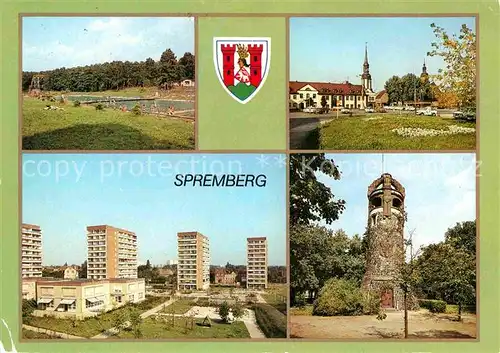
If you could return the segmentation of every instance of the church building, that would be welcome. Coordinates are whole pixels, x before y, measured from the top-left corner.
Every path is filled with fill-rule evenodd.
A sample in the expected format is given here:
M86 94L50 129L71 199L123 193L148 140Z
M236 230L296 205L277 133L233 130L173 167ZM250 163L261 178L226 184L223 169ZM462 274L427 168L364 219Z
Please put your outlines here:
M293 81L289 82L289 108L294 109L303 109L309 107L325 107L329 108L336 107L340 107L352 109L364 109L368 107L374 107L376 95L372 87L372 79L369 70L367 47L365 45L365 54L363 66L363 72L361 76L361 85L353 84L347 81L340 83L318 82L305 82Z

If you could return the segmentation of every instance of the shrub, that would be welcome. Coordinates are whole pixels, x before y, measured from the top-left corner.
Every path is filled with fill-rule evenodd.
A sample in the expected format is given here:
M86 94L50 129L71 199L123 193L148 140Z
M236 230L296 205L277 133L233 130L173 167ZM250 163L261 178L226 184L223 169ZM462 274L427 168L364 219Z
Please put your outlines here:
M304 293L300 293L295 296L295 306L300 308L304 307L307 303L307 299L305 294Z
M418 300L420 307L428 309L430 312L435 313L442 313L446 312L446 303L445 301L437 300L431 300L422 299Z
M377 293L368 291L362 291L362 296L363 314L367 315L378 314L380 311L380 306L381 302L380 297Z
M224 322L228 322L229 320L230 307L228 303L225 301L218 306L217 311L221 318Z
M135 115L141 115L141 108L139 104L137 104L132 108L131 112Z
M73 102L73 106L76 107L80 107L81 103L79 100L76 100Z
M36 300L31 300L23 299L22 302L22 316L23 318L27 318L30 317L33 312L36 308L37 307L37 303Z
M96 110L104 110L104 105L102 103L98 103L95 107Z
M364 311L363 304L363 296L360 289L354 281L352 281L341 279L329 279L320 291L317 299L315 300L313 310L313 315L328 316L339 316L362 315Z
M272 306L268 304L258 303L253 306L253 310L255 311L256 322L267 338L286 338L286 331L287 327L286 320L286 316Z

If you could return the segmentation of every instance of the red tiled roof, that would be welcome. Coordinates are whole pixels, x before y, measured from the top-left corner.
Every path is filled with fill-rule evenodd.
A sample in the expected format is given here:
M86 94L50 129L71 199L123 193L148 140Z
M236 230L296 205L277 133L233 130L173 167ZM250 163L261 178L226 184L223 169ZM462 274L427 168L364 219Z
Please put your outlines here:
M376 99L378 99L382 98L382 97L386 92L387 91L383 90L381 91L378 93L377 92Z
M355 85L348 82L346 83L339 83L317 82L308 82L291 81L289 84L289 94L296 94L298 90L299 90L308 84L317 90L319 94L336 94L341 95L358 94L362 94L362 85Z

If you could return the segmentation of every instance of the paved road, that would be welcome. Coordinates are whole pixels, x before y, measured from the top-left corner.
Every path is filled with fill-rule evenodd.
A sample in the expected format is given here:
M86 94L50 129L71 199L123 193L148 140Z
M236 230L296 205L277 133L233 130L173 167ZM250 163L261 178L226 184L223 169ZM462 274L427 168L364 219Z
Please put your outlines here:
M304 117L299 118L290 118L290 149L318 149L319 145L318 135L319 131L320 122L323 120L328 120L331 118Z

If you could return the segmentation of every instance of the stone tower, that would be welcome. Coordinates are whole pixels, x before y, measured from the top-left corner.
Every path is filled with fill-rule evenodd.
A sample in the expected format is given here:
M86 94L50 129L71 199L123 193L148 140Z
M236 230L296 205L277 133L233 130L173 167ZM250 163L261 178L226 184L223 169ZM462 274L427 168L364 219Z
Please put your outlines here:
M381 299L381 307L399 310L403 309L403 294L400 288L399 283L401 265L404 261L404 212L405 190L403 186L388 173L384 173L369 186L367 195L369 200L367 234L368 246L366 264L366 270L362 285L363 289L380 293Z

